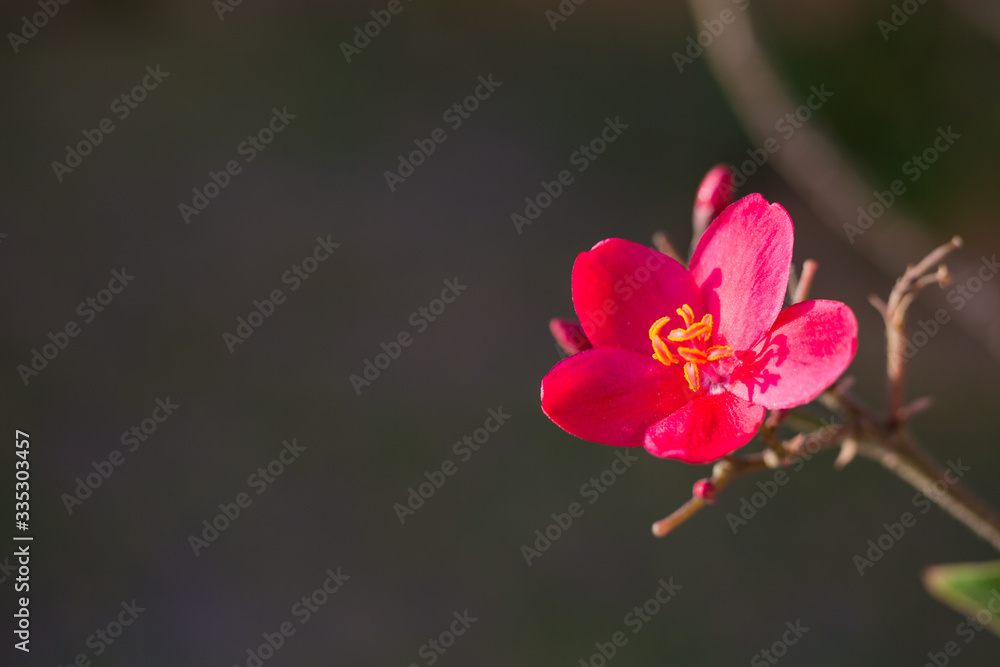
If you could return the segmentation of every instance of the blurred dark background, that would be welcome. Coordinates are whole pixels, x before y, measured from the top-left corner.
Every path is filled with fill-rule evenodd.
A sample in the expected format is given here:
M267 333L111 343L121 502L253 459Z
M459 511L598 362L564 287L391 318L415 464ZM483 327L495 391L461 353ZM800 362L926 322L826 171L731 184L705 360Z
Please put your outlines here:
M746 665L797 620L810 629L781 661L800 665L919 665L957 638L961 665L995 665L1000 644L986 633L967 644L955 632L962 618L925 594L918 577L927 564L992 558L991 549L935 507L862 577L851 560L912 506L914 491L866 460L835 473L830 453L812 460L735 535L725 519L768 477L744 478L676 534L654 540L648 526L687 500L692 483L709 472L645 453L529 567L521 551L615 459L615 450L569 437L540 414L539 380L560 359L546 327L550 316L572 316L570 272L575 255L611 235L645 243L658 228L686 247L695 188L713 163L742 163L757 144L735 116L704 55L678 71L674 58L701 29L683 3L586 1L553 30L546 15L558 2L408 2L349 64L340 47L387 2L242 2L218 18L222 0L132 3L71 0L23 43L8 34L3 76L0 271L3 288L3 425L31 435L31 654L5 650L12 664L69 665L82 653L95 665L238 665L286 620L297 628L266 665L428 665L516 665L583 664L619 630L629 637L609 665ZM885 40L878 23L891 17L892 3L760 1L743 11L797 104L822 84L835 93L808 122L835 140L873 187L883 191L949 125L962 136L892 207L934 244L961 233L973 268L1000 248L995 212L1000 101L997 16L984 3L926 2ZM946 324L911 361L909 396L935 395L936 407L913 424L918 437L943 460L961 458L969 484L998 505L997 344L996 305L984 290L981 325ZM888 294L896 274L865 257L768 163L739 188L784 204L797 226L795 262L812 257L821 263L812 296L847 301L860 320L856 392L879 409L884 401L884 338L868 293ZM520 235L510 221L611 117L629 127ZM440 126L449 138L393 193L383 174ZM288 297L232 354L222 337L277 287ZM458 469L402 526L394 508L448 458ZM177 209L235 158L243 170L189 223ZM684 588L635 635L623 618L669 578ZM253 502L198 556L188 541L242 492ZM350 381L403 330L414 340L359 396ZM304 625L291 609L338 568L351 578ZM18 371L72 319L82 330L26 385ZM52 167L106 117L116 127L60 182ZM455 131L441 117L489 75L502 84ZM313 251L318 236L341 245L295 292L281 276ZM70 515L64 498L116 449L125 460ZM451 448L500 407L512 417L465 462ZM420 334L410 317L456 278L469 288ZM90 322L76 308L123 268L136 278ZM285 107L295 118L248 164L237 147ZM119 439L167 398L180 406L132 453ZM293 439L306 449L259 493L247 480ZM170 73L122 120L111 102L143 81L147 66ZM87 640L132 601L146 610L109 645ZM420 650L465 611L478 620L442 655ZM20 34L40 5L20 0L0 9L2 32ZM2 571L3 635L12 644L13 575ZM0 490L12 515L14 447L3 456ZM923 320L948 303L939 292L922 297L912 313ZM865 242L894 246L875 224Z

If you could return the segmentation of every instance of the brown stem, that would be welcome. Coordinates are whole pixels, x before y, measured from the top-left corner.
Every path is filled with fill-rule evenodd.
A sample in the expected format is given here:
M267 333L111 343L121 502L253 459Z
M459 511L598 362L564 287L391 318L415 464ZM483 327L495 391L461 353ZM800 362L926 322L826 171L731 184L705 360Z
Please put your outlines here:
M958 480L951 483L946 475L949 471L943 467L921 446L905 430L901 430L896 437L891 439L892 445L888 447L882 438L862 438L859 442L859 454L876 461L911 485L976 534L1000 551L1000 515Z
M715 492L721 492L730 482L739 477L767 467L761 454L747 457L733 457L721 460L714 466L712 476L710 480ZM693 497L678 509L663 519L656 522L652 525L652 534L657 537L663 537L687 520L708 503L704 498Z
M956 236L951 241L938 247L916 265L909 266L903 276L898 279L887 302L876 304L885 321L887 341L887 360L888 394L887 416L890 424L901 424L904 399L905 367L907 362L904 352L906 341L905 319L908 308L919 291L925 286L935 282L943 286L947 284L948 276L947 270L938 264L947 254L962 245L961 239ZM934 273L928 273L933 269Z
M877 462L912 486L976 534L1000 551L1000 515L940 464L914 439L904 424L892 422L891 417L875 419L857 403L855 399L845 392L827 391L822 398L827 406L847 416L854 425L848 437L857 443L857 450L860 455ZM918 399L917 404L925 403Z
M668 516L654 523L652 527L652 532L655 537L663 537L685 522L699 510L706 505L706 501L697 497L693 497L683 505Z
M806 434L799 434L779 447L782 457L779 461L777 451L770 449L764 453L740 457L729 457L715 464L710 482L715 493L719 493L735 479L751 473L770 468L788 465L799 457L807 454L811 455L834 444L851 433L847 425L834 425ZM652 534L657 537L663 537L685 522L709 503L701 497L693 497L672 513L652 525ZM775 413L784 416L786 412Z

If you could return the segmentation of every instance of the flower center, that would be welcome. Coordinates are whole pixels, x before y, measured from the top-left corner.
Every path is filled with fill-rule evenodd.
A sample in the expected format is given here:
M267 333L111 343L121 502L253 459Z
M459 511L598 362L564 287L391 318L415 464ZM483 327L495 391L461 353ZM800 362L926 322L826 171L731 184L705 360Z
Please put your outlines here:
M691 390L697 392L700 388L700 365L733 356L730 346L705 346L711 337L713 326L712 314L707 314L699 321L695 321L693 310L686 304L676 311L682 318L685 324L684 328L675 328L664 337L662 332L671 318L665 316L655 321L648 332L654 352L653 357L665 365L684 363L684 374Z

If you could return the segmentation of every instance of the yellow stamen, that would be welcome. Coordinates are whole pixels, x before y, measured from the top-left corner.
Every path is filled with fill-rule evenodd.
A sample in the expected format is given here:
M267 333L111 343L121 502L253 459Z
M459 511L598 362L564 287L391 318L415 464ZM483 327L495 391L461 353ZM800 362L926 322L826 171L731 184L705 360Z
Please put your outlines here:
M651 339L659 335L660 330L670 321L670 317L666 316L660 318L654 322L651 326L649 331L649 335Z
M648 331L653 349L653 358L666 365L682 362L685 379L692 391L700 391L700 365L713 362L733 356L732 348L718 345L705 348L712 335L714 322L711 314L705 314L700 321L696 320L693 310L687 303L675 310L684 322L685 327L672 329L665 337L662 333L670 321L670 317L662 317L655 321Z
M686 327L690 327L694 322L694 316L692 310L688 304L684 304L681 308L678 308L676 312L683 318Z
M696 363L692 361L688 361L684 366L684 373L690 389L695 392L699 391L700 387L699 371Z
M653 357L665 365L669 365L677 361L670 352L662 338L660 332L665 325L670 321L670 317L665 316L654 322L649 331L649 335L653 345L654 352Z
M728 346L712 346L707 351L707 356L709 361L714 361L733 356L732 349Z
M708 359L707 355L702 351L694 348L681 347L676 350L685 361L699 364L706 363Z
M669 340L675 342L681 342L693 339L698 337L707 338L711 331L704 323L696 323L685 329L673 329L668 336Z
M654 351L653 357L666 365L669 365L676 362L676 360L670 352L663 340L659 338L652 339Z

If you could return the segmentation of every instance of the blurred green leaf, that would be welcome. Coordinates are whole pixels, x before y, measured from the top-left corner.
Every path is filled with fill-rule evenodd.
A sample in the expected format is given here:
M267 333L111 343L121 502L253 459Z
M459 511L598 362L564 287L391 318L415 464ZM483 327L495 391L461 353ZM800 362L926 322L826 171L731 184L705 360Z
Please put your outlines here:
M960 563L933 566L924 571L923 579L925 586L934 597L961 613L972 617L1000 637L1000 566L1000 560L981 563ZM989 621L984 623L986 614L981 614L984 610L989 613Z

